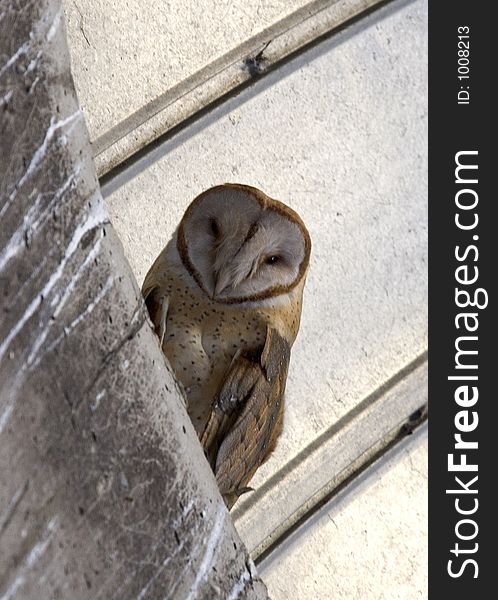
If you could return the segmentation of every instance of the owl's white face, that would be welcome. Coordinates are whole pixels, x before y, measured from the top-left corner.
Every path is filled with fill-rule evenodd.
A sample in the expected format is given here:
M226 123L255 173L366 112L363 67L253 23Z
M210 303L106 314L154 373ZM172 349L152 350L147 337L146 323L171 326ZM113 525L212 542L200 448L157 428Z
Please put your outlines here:
M210 189L194 200L187 210L180 224L178 234L178 248L182 260L201 288L213 299L219 302L231 303L257 300L286 293L298 284L305 274L309 262L310 246L309 236L304 225L296 213L284 205L267 197L254 188L229 184Z

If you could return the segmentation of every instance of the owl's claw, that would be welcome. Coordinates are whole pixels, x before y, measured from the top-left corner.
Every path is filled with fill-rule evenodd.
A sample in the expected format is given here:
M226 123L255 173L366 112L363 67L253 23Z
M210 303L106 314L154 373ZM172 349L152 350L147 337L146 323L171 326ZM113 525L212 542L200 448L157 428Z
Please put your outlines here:
M237 496L238 497L249 492L253 492L255 491L254 488L253 488L249 486L245 486L247 487L238 488L235 492L235 493Z

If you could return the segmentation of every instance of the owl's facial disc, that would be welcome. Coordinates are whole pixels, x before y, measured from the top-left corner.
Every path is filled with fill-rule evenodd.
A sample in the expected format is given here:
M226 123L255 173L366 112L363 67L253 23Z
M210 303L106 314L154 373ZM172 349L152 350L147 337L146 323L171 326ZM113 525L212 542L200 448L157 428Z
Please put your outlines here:
M250 192L225 186L207 193L189 208L182 222L184 245L180 244L180 251L183 259L188 261L193 271L194 278L211 298L220 302L238 302L256 300L288 292L301 277L307 249L301 226L282 211L278 211L278 204L268 198L268 203L263 203Z
M244 232L245 227L237 227L231 233L227 231L222 237L219 224L213 227L217 232L215 244L215 254L213 264L214 285L213 298L221 298L224 293L235 293L242 283L254 276L257 271L259 259L258 252L248 252L250 242L260 229L259 221L255 221L249 227L248 231Z
M241 228L237 228L235 235L226 234L216 246L213 264L214 285L213 294L214 299L222 299L246 294L249 290L253 293L267 289L266 285L261 287L261 283L272 283L278 281L289 267L292 259L281 245L273 239L274 235L273 231L269 229L266 215L261 215L259 220Z

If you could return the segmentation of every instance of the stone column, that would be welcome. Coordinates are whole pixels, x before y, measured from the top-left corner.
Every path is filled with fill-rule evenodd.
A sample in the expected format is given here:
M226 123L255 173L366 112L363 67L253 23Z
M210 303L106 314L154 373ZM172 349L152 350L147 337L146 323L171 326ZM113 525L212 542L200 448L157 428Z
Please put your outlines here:
M0 1L0 599L44 599L267 598L266 591L234 529L185 410L178 389L151 330L141 294L104 207L92 159L85 122L74 92L60 0Z

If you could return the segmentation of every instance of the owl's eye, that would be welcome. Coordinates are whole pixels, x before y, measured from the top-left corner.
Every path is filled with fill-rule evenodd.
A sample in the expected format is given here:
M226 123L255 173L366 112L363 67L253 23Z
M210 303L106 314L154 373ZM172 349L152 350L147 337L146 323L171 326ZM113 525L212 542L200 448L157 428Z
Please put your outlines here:
M270 255L266 260L266 264L271 265L273 265L277 263L280 259L281 258L277 255Z
M211 218L210 221L210 230L213 236L217 238L219 237L220 233L219 225L218 224L216 220L217 219Z

